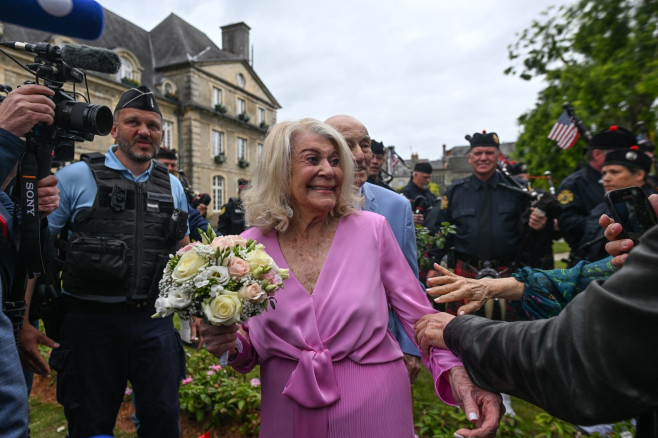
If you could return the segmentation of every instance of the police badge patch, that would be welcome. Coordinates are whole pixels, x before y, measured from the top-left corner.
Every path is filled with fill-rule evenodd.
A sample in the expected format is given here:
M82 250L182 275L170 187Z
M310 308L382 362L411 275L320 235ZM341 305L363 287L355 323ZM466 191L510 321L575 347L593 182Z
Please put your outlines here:
M572 192L570 190L564 189L557 195L557 199L560 203L560 204L564 205L568 204L574 200L574 196Z

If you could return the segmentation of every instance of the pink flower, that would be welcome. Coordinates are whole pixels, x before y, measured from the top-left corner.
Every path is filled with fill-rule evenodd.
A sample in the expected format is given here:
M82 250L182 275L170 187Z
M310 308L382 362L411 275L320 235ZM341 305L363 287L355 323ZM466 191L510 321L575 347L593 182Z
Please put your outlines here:
M209 370L211 371L207 371L206 374L209 376L211 376L215 374L215 371L213 370Z
M228 268L229 272L229 275L236 277L241 277L249 273L249 264L244 260L238 257L234 257L229 264Z
M218 365L212 365L211 368L212 369L215 371L218 371L222 369L221 365L217 364Z
M262 289L260 285L256 283L248 283L241 288L238 293L241 297L253 303L261 303L267 298L267 294Z
M125 391L125 395L128 396L130 396L132 393L133 392L131 388L130 387L126 387Z
M261 384L260 380L257 378L252 378L250 381L250 385L253 387L259 387Z
M190 376L182 380L182 383L183 385L191 383L193 380L194 379Z
M177 254L181 254L187 252L192 249L192 248L198 244L199 243L195 241L195 242L190 243L177 251Z
M228 248L235 246L242 246L242 247L246 246L247 240L239 236L235 235L228 235L224 236L219 236L212 240L210 247L223 249Z

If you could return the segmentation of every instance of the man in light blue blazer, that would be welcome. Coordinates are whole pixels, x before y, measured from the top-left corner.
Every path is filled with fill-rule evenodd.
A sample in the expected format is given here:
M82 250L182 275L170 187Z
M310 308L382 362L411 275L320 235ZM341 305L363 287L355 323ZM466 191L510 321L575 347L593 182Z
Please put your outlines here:
M417 279L419 274L415 233L410 202L402 196L392 191L366 182L371 156L370 148L371 140L366 127L356 119L350 116L338 115L329 118L325 121L343 135L354 157L356 165L354 184L360 188L365 200L364 210L374 212L386 217L409 265ZM403 330L395 314L390 310L389 315L389 327L401 346L411 382L415 381L422 364L418 350Z

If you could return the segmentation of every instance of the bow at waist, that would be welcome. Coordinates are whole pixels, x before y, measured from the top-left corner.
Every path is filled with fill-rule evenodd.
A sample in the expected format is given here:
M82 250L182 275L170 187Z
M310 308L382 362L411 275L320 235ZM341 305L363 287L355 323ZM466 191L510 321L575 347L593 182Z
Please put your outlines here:
M302 350L297 366L293 371L282 393L291 398L297 403L307 408L319 408L329 406L336 402L340 399L340 392L336 382L332 358L330 352L326 349L320 352L309 350Z

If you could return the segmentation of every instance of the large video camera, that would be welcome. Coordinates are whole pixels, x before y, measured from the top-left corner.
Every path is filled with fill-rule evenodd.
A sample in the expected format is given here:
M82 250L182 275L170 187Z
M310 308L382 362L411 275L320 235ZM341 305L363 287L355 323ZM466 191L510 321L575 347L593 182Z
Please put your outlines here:
M111 51L84 46L66 45L62 48L46 43L31 44L16 42L2 42L0 45L34 54L34 62L24 65L1 48L0 51L35 77L34 81L28 81L23 84L34 84L46 86L55 93L51 98L56 105L53 125L38 122L26 136L26 152L20 160L13 196L18 211L20 236L13 288L6 294L2 309L10 318L14 327L16 341L20 331L26 306L24 301L26 278L40 277L45 271L41 252L40 231L44 225L37 211L38 194L35 182L49 175L54 161L61 162L74 161L74 141L92 141L95 135L107 135L111 130L113 122L112 111L107 107L89 103L89 92L84 69L114 74L121 65L119 57ZM76 97L85 95L75 92L75 84L84 82L87 89L86 102L78 102ZM7 94L11 91L11 86L0 86L0 92ZM63 87L68 82L73 83L73 91L64 91ZM42 303L42 298L37 290L34 303ZM5 99L7 95L0 97L0 103Z
M95 135L107 135L111 130L113 121L112 112L108 107L89 103L88 85L86 102L78 102L76 97L85 95L75 92L75 84L86 81L86 75L82 68L107 73L117 72L120 66L119 56L108 50L82 46L66 45L62 48L44 42L33 44L14 42L2 42L1 45L35 54L34 62L24 66L5 51L0 49L4 54L30 72L35 75L35 81L28 81L24 84L37 84L46 86L55 93L52 99L56 105L54 122L51 126L41 123L36 125L26 136L28 151L35 153L39 169L38 178L47 177L53 162L68 162L74 160L74 142L92 141ZM74 83L72 92L64 91L63 87L68 82ZM12 88L5 85L0 91L9 92ZM0 102L7 96L0 96Z

